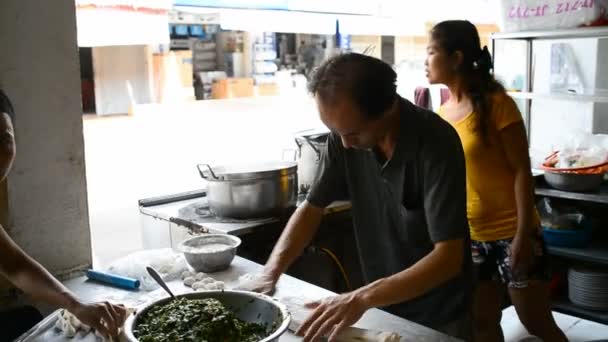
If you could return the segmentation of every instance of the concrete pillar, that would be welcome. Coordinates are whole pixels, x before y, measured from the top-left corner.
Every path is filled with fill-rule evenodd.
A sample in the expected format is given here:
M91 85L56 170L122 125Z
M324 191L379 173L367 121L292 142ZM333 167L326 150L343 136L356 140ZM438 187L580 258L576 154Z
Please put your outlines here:
M16 125L17 158L0 201L4 196L8 211L8 223L5 228L22 248L54 273L60 276L88 267L91 263L91 249L86 186L79 67L76 34L75 5L74 0L39 1L35 0L1 0L0 5L0 45L2 50L0 60L0 84L11 98L16 110Z
M382 36L381 39L381 59L385 62L390 65L394 65L395 63L395 37L393 36Z

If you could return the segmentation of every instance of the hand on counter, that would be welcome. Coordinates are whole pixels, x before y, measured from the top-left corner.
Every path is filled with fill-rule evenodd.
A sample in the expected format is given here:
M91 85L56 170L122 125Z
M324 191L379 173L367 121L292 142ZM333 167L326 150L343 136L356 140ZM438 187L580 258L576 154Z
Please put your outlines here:
M265 273L261 273L263 274L253 275L247 274L239 278L239 284L237 287L238 290L249 291L256 292L268 295L272 295L275 290L276 284L278 280L274 277Z
M83 323L93 328L100 334L106 338L118 336L127 316L127 309L122 305L117 305L106 302L104 302L90 304L79 303L68 310Z
M321 340L322 337L328 336L328 342L336 341L337 337L343 330L357 322L362 316L368 308L365 305L356 291L328 298L319 301L310 303L305 306L314 310L310 316L304 321L295 335L304 336L304 342Z

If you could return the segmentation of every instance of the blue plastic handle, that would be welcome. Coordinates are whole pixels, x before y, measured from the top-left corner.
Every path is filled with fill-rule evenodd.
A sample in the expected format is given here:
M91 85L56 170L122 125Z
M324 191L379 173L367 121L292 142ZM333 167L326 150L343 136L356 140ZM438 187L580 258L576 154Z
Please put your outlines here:
M136 279L131 278L104 272L89 269L86 274L89 279L101 282L118 287L134 290L140 288L140 281Z

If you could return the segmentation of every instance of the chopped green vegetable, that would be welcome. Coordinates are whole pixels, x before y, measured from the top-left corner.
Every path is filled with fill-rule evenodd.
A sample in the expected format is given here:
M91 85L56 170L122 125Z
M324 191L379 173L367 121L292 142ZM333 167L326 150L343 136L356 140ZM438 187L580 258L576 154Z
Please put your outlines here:
M205 299L195 299L179 298L162 305L153 307L143 315L134 330L134 336L143 342L175 342L179 341L214 342L218 341L225 342L258 342L270 334L266 326L256 323L248 323L239 319L218 300L209 298Z

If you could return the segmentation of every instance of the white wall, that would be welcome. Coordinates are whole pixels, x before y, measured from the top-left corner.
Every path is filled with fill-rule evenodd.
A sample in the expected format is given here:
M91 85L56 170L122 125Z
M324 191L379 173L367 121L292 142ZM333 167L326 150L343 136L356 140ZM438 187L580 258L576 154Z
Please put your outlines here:
M129 45L122 46L92 47L92 54L94 74L96 109L97 114L123 114L128 113L131 102L140 103L150 103L152 98L150 81L148 50L145 45ZM133 99L130 97L127 86L128 81L133 89Z
M2 51L0 62L0 82L13 101L17 112L16 119L17 160L8 179L9 234L31 255L55 273L65 273L71 270L88 267L91 263L91 249L86 190L79 71L76 37L75 5L73 0L38 1L32 0L3 0L0 4L0 44Z

